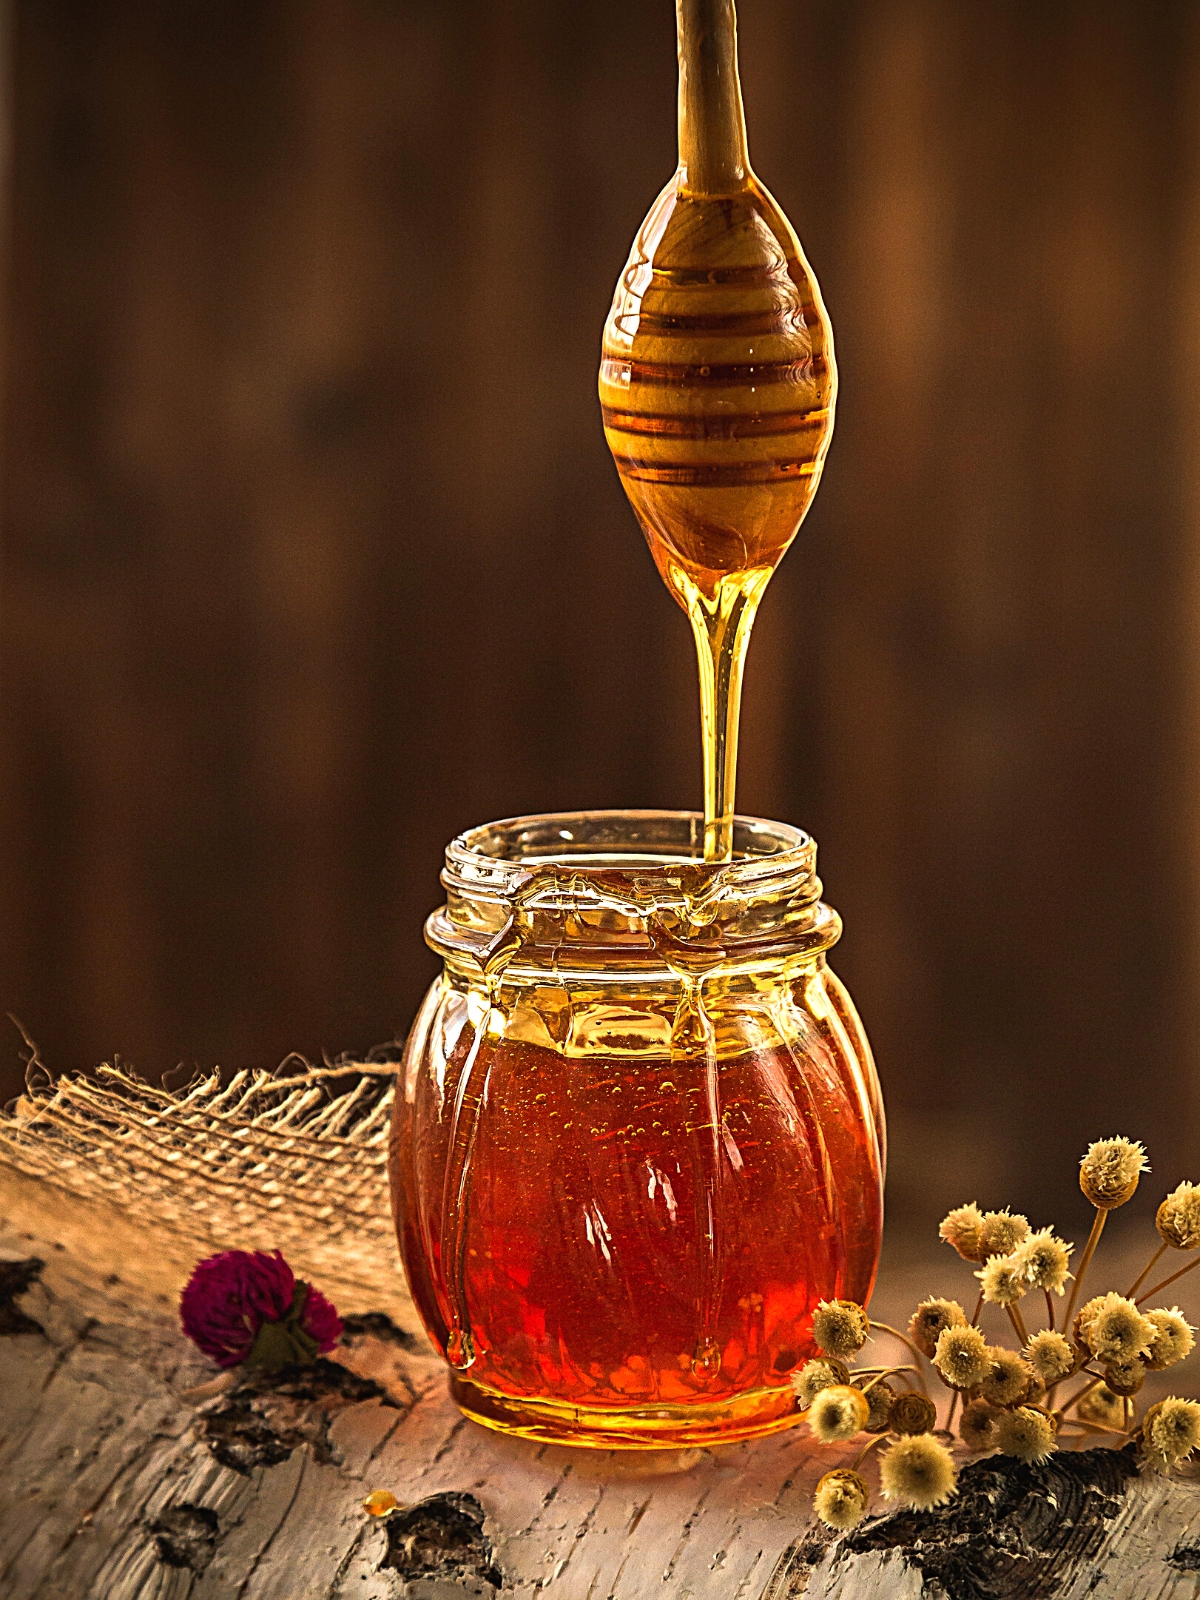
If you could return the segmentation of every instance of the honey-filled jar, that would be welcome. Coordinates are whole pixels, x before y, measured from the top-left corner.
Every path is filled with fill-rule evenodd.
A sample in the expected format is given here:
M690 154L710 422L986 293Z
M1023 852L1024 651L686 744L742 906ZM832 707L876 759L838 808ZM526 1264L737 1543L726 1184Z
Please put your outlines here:
M392 1196L399 1246L417 1310L451 1369L451 1392L466 1415L487 1426L543 1440L608 1448L697 1445L749 1438L790 1425L798 1413L790 1375L813 1354L812 1309L824 1298L869 1299L882 1226L883 1118L871 1052L851 999L826 962L842 923L822 898L813 840L787 824L736 817L730 862L704 861L704 817L693 813L611 811L518 818L467 831L446 849L446 904L429 918L425 937L444 963L415 1020L398 1075L391 1148Z

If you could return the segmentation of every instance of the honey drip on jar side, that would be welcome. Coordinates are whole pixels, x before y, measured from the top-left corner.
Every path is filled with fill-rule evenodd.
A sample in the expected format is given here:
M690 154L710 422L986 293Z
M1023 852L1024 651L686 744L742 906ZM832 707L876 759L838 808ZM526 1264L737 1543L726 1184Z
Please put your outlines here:
M831 330L817 284L791 225L749 166L738 72L734 0L677 0L679 47L679 167L645 219L616 291L604 333L599 386L606 436L618 470L661 575L691 621L699 667L704 777L705 859L717 863L731 859L742 672L754 617L770 576L797 532L817 488L833 425L836 379Z
M671 1062L673 1070L686 1074L690 1066L703 1094L703 1118L686 1130L691 1149L698 1277L696 1287L697 1338L691 1357L691 1373L700 1385L706 1386L718 1377L722 1363L721 1348L716 1336L721 1310L723 1230L722 1137L724 1126L719 1087L719 1067L715 1029L704 1004L702 980L684 974L683 991L672 1031Z
M445 1346L447 1362L457 1371L467 1371L474 1365L477 1353L467 1294L467 1242L474 1155L482 1115L486 1107L496 1045L503 1035L505 1018L496 996L503 970L520 946L520 936L511 924L504 931L480 969L486 1000L483 1014L472 1029L472 1041L456 1086L449 1119L447 1154L442 1183L439 1235L444 1252L446 1285L450 1312Z

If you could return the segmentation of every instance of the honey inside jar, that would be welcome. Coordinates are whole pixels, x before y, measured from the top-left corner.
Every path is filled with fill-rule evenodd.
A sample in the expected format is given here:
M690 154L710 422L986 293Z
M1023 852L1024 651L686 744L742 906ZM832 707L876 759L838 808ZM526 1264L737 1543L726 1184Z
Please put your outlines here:
M521 819L472 834L522 857L491 871L459 840L447 854L448 906L429 921L428 939L446 961L407 1043L393 1122L392 1185L398 1236L417 1310L453 1370L452 1393L467 1414L493 1427L576 1443L646 1447L750 1437L795 1420L790 1374L812 1354L811 1315L818 1300L837 1294L865 1302L872 1288L881 1227L882 1120L870 1051L850 999L824 961L841 923L820 900L811 841L780 824L753 824L779 851L761 862L746 846L752 826L739 818L743 848L728 867L615 845L633 834L701 843L701 819L674 813L595 813L567 818ZM601 833L614 853L558 859L542 853L557 828L575 837Z
M688 1417L670 1410L753 1398L754 1433L763 1431L764 1411L787 1421L795 1411L787 1376L812 1353L811 1313L830 1291L863 1301L870 1293L880 1214L870 1149L875 1134L856 1113L834 1053L814 1041L803 1069L787 1044L741 1052L720 1063L720 1136L725 1161L711 1344L697 1361L697 1284L706 1278L709 1220L706 1168L695 1163L688 1145L708 1132L704 1063L613 1054L575 1062L558 1051L518 1042L501 1044L489 1063L489 1107L475 1141L465 1283L476 1359L454 1382L465 1408L502 1416L549 1394L560 1408L661 1407L663 1443L695 1439ZM444 1349L451 1334L438 1215L423 1215L419 1192L441 1192L447 1124L420 1140L403 1207L416 1234L425 1228L430 1272L413 1286L422 1317ZM472 1038L467 1024L446 1066L445 1094L455 1096ZM828 1161L859 1181L835 1191L828 1182ZM416 1236L404 1247L410 1261L419 1250ZM598 1417L592 1421L602 1439L611 1429Z

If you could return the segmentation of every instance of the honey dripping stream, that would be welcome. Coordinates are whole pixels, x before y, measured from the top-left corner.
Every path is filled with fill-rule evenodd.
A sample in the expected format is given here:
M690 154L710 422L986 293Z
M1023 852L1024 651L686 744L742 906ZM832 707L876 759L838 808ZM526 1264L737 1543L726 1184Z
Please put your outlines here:
M816 489L832 429L836 381L831 331L816 283L791 225L748 165L732 0L677 0L679 51L679 166L639 230L605 325L599 385L605 430L618 470L663 580L689 617L698 654L704 770L705 862L730 862L742 674L754 616L771 575L800 527ZM692 931L663 956L680 981L681 994L671 1038L670 1063L702 1085L704 1116L687 1129L696 1243L691 1378L704 1388L719 1381L721 1357L718 1341L729 1230L722 1138L726 1086L735 1064L719 1060L704 979L724 955L702 935L706 889L698 882L685 919ZM497 985L522 940L526 909L539 891L536 871L484 963L470 1047L450 1105L447 1156L439 1208L447 1309L446 1357L461 1374L474 1367L480 1348L470 1306L468 1229L480 1143L487 1140L495 1059L507 1048Z
M833 426L836 378L831 328L813 275L790 223L750 168L738 71L734 0L677 0L679 59L679 167L642 224L619 283L604 331L599 386L606 436L620 475L661 575L692 624L699 669L704 781L705 861L731 860L742 674L755 613L771 575L797 532L816 491Z

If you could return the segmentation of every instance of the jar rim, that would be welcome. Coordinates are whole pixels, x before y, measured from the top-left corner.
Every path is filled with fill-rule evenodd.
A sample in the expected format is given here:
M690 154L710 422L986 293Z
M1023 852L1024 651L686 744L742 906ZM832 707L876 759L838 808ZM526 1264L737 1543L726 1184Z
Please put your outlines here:
M426 941L443 955L465 954L475 962L509 958L515 944L558 952L588 948L597 961L660 959L666 941L709 958L730 956L734 948L828 947L841 928L836 913L821 904L815 841L793 825L752 817L736 817L733 830L734 858L727 864L703 861L704 817L691 811L613 809L512 817L465 831L448 845L442 879L448 901L426 923Z
M704 819L697 811L616 808L514 816L474 827L458 835L446 848L446 867L456 875L472 880L524 877L531 865L558 865L585 878L628 869L669 880L682 867L725 876L731 883L749 882L764 874L814 865L815 843L807 833L791 824L743 815L734 817L732 861L710 864L703 861Z

